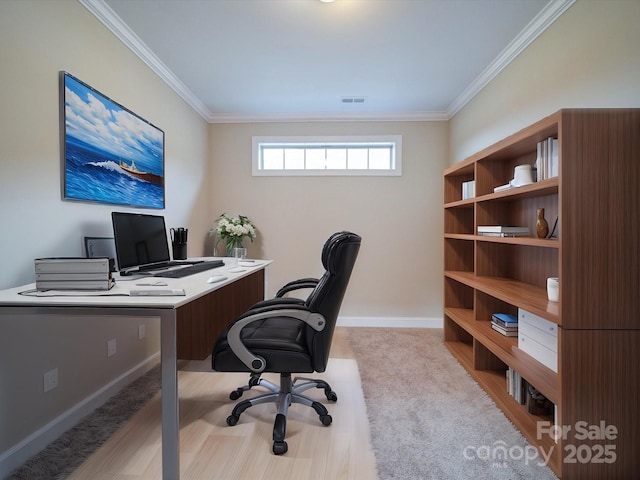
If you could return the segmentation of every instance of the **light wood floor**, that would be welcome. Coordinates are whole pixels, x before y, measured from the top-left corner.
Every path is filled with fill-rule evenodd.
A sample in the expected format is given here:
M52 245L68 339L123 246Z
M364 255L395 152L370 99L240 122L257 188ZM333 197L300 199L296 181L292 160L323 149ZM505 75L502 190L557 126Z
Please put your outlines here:
M327 402L321 389L308 390L306 394L324 403L334 420L330 426L323 426L312 408L295 404L289 409L286 438L289 448L285 455L276 456L271 453L273 420L276 412L276 404L258 405L244 412L235 427L226 426L226 419L235 404L228 397L229 393L247 381L248 375L211 372L209 362L182 362L179 367L180 425L180 470L182 479L269 480L329 479L362 480L377 479L375 460L370 444L369 429L359 375L345 329L336 328L329 365L325 373L313 376L327 380L339 397L336 403ZM160 398L158 394L81 466L72 474L71 479L114 480L161 479L161 427ZM278 383L277 376L266 375L273 383Z

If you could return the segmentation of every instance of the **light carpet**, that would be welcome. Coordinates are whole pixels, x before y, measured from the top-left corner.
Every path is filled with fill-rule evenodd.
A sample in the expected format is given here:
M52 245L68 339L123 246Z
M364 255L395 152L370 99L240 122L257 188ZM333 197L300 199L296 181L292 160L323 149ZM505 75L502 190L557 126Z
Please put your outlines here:
M358 363L370 426L372 441L380 479L422 480L427 479L447 480L474 479L557 479L551 469L543 465L542 456L533 457L533 448L443 345L443 333L441 329L349 328L348 337Z

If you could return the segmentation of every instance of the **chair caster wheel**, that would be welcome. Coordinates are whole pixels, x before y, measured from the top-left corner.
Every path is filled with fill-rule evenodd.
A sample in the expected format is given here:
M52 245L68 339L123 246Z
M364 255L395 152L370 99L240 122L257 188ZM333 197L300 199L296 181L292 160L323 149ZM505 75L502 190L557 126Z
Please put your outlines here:
M332 418L331 416L327 414L328 415L320 415L320 420L323 425L326 426L330 425L332 422Z
M239 416L235 415L231 415L227 417L226 421L227 425L232 426L236 425L239 419Z
M234 401L241 397L242 396L242 392L234 391L230 393L229 398Z
M330 390L327 392L326 390L325 393L327 400L334 402L336 402L338 399L337 395L334 391Z
M288 449L288 446L285 440L281 442L275 442L274 441L272 450L275 455L281 455L286 453Z

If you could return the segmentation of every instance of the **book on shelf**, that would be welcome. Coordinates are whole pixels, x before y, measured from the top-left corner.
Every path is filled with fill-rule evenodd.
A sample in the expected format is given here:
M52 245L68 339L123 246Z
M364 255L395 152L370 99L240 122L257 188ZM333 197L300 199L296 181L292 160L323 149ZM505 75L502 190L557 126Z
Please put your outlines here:
M510 337L514 337L518 336L518 319L515 315L503 313L493 313L492 316L491 323L492 329L505 336Z
M537 172L537 181L558 176L558 165L559 161L558 150L558 138L550 137L537 144L536 170Z
M529 235L529 227L515 226L489 225L479 226L478 225L477 230L478 235L491 236L504 237L525 236Z
M492 322L492 329L496 331L502 335L508 337L517 337L518 335L518 331L517 327L515 328L505 328L498 325Z
M509 366L506 372L507 393L515 399L519 403L523 405L526 403L527 397L527 382L521 376L517 371L510 367Z
M511 237L525 237L529 236L528 234L524 233L501 233L484 232L478 234L482 236L499 237L504 237L502 238Z
M479 225L477 228L478 232L497 233L505 233L528 232L529 228L525 226L515 226L493 225Z
M518 322L518 317L514 315L505 313L493 313L492 316L492 321L499 325L504 327L509 326L516 326L517 328Z
M51 257L49 258L38 258L34 260L36 274L42 273L110 273L110 259L107 257L86 258L82 257Z
M464 200L475 197L475 181L471 180L473 181L462 182L462 199Z

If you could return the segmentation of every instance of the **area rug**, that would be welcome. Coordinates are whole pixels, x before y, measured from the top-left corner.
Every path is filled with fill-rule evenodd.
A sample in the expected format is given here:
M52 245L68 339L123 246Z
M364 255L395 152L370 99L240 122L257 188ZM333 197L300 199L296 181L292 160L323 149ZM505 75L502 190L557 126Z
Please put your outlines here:
M159 391L161 384L161 377L160 366L158 365L130 384L85 418L8 476L6 480L58 480L65 479L93 453L110 438L112 434L126 422Z
M497 479L553 479L557 478L531 446L443 345L443 332L439 329L348 328L348 338L358 363L369 421L373 447L380 479L424 480Z

